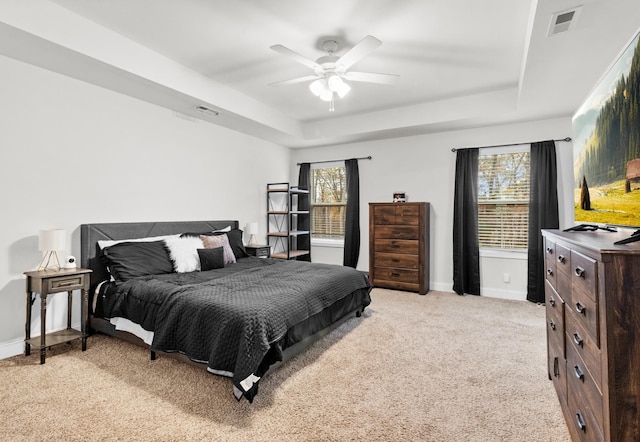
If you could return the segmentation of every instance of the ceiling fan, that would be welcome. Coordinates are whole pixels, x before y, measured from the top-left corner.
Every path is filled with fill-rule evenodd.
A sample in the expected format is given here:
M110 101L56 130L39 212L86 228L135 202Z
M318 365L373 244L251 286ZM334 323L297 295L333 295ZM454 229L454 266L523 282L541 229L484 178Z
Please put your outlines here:
M386 84L393 84L399 76L392 74L372 73L348 71L348 69L383 43L372 35L368 35L341 57L334 55L339 46L336 40L326 40L322 46L328 54L313 61L282 45L272 45L271 49L292 59L310 68L314 71L313 75L306 76L269 84L273 86L281 86L312 81L309 87L312 93L324 101L330 102L329 110L333 112L335 95L342 98L352 89L346 81Z

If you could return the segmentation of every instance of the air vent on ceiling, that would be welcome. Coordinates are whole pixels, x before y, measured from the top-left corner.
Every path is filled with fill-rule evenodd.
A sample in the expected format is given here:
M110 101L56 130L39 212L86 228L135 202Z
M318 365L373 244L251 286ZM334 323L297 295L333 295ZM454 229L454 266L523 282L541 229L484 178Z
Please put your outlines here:
M578 6L571 9L555 13L552 16L548 34L549 37L558 34L566 32L574 28L579 16L583 6Z

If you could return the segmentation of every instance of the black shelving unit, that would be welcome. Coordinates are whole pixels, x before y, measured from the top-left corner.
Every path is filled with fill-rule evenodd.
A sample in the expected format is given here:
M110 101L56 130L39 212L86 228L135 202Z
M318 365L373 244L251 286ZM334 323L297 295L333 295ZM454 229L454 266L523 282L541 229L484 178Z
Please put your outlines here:
M295 259L309 254L310 250L301 250L297 248L297 238L302 235L310 235L310 230L299 230L298 226L303 217L309 217L311 213L307 210L298 210L298 196L309 194L309 190L296 186L290 186L288 182L267 184L267 236L272 258L289 259Z

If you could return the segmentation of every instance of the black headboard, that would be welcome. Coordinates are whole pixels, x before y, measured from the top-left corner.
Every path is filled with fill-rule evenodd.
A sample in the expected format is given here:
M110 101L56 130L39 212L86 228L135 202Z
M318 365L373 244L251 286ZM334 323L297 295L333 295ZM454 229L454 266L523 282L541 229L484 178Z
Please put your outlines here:
M229 226L233 229L239 228L238 220L214 220L212 221L178 221L158 222L81 224L81 267L93 270L91 277L91 291L101 281L110 278L107 270L99 256L101 252L97 241L104 240L120 240L176 234L187 232L204 232L222 229Z

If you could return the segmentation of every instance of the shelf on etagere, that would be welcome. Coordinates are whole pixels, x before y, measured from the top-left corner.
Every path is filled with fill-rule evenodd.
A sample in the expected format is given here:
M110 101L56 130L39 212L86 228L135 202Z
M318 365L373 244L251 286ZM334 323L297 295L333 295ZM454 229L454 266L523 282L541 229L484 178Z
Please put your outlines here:
M278 237L297 236L302 235L309 234L309 231L301 230L290 230L292 231L272 232L268 232L267 235L270 236Z
M308 255L310 252L307 250L289 250L289 254L287 257L287 252L282 252L272 253L271 256L273 258L278 258L282 259L293 258L301 256Z

